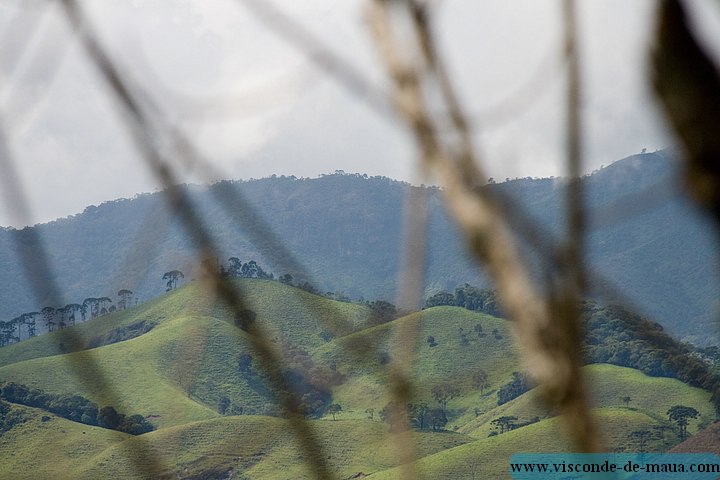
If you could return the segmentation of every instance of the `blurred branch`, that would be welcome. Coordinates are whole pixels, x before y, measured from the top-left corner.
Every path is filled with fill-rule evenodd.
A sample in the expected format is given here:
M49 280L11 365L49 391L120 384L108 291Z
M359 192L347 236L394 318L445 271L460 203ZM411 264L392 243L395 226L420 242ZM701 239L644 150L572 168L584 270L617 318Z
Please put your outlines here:
M685 181L692 196L715 216L716 221L720 222L720 136L717 129L720 124L720 76L715 65L696 40L688 24L688 19L681 2L677 0L663 0L659 13L659 22L652 59L652 80L656 94L671 126L681 142L686 157L685 172Z
M57 284L44 240L33 227L14 232L13 237L17 253L38 303L45 301L50 305L62 305L66 303L59 285ZM5 134L2 118L0 118L0 170L5 204L18 223L25 224L31 217L30 208L15 166L10 146ZM82 382L87 383L92 382L94 387L103 393L105 401L111 406L121 408L120 395L101 367L95 360L93 355L70 355L65 357L71 368L72 373ZM138 472L159 472L165 470L162 460L151 453L147 447L145 438L141 437L128 444L129 453L128 458ZM60 345L65 345L65 351L58 353L76 352L84 348L83 340L77 329L63 329L57 334Z
M195 243L203 258L214 258L218 250L200 217L193 207L187 195L177 182L171 164L163 157L153 139L153 127L148 120L140 102L133 93L132 89L100 43L90 24L86 20L81 8L75 0L63 0L62 4L69 21L76 30L86 51L122 108L123 118L133 141L153 173L166 187L173 209L178 212L188 234ZM316 478L322 479L331 478L320 444L310 426L297 410L298 406L281 370L281 360L261 328L255 323L247 336L252 348L259 357L264 359L262 365L292 428L298 437L298 442ZM247 303L243 293L237 286L220 278L219 272L215 271L209 277L212 287L237 316L246 308Z
M329 74L345 86L347 90L383 116L390 114L386 95L368 79L362 70L356 67L327 47L326 43L282 12L271 0L238 0L269 29L291 46L307 57L318 66L320 70Z
M580 365L573 354L575 335L553 320L551 303L542 297L531 280L528 268L522 261L507 224L489 190L478 188L485 181L473 146L467 120L436 50L430 23L430 14L425 3L408 1L373 0L370 21L373 35L385 67L395 86L393 101L396 110L414 136L419 149L422 164L436 173L444 185L449 208L459 223L474 255L486 265L508 314L515 321L521 352L530 373L539 384L547 399L564 414L576 445L581 451L599 451L600 447L589 411L587 394L580 380ZM455 127L452 134L442 135L437 119L430 114L429 99L441 99ZM413 28L400 30L409 23Z

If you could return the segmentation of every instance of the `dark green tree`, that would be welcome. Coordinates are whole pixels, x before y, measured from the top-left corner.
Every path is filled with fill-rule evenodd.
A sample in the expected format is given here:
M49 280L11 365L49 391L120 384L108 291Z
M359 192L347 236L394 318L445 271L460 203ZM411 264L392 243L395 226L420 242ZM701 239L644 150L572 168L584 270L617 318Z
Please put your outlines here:
M490 423L497 429L502 433L512 430L517 427L516 422L519 419L515 416L502 416L491 421Z
M446 291L440 291L427 299L425 303L425 308L430 308L436 306L455 306L455 298L453 294Z
M342 410L342 408L340 404L335 403L330 405L326 408L326 412L332 415L334 422L336 419L336 415L340 414Z
M64 308L67 315L67 322L70 326L74 326L77 322L77 313L81 311L82 307L80 304L73 303L65 306Z
M164 273L162 279L166 281L166 291L170 291L176 288L178 284L179 280L184 278L184 273L178 270L173 270Z
M252 364L253 358L251 354L245 353L239 353L236 358L238 364L238 368L240 372L246 373L250 372Z
M685 440L687 437L687 428L689 419L694 419L699 416L699 412L692 407L680 405L675 405L668 410L667 414L670 420L675 422L679 429L681 440Z
M433 387L431 391L433 397L438 403L440 407L445 412L447 408L447 403L454 398L458 397L460 394L460 390L459 388L448 383L442 383Z
M101 297L97 299L99 312L99 315L104 315L108 313L108 309L112 301L109 297Z
M242 330L247 332L251 330L256 320L256 313L252 310L248 309L244 309L235 315L235 325Z
M642 453L646 453L646 448L647 442L652 436L651 432L645 428L640 430L636 430L631 433L630 438L636 440L638 445L638 452Z
M447 424L448 420L445 411L441 408L435 408L427 410L426 415L426 421L427 423L433 431L437 431L443 428Z
M54 318L55 316L55 308L49 306L45 306L47 307L42 308L41 312L48 332L54 331L56 323Z
M225 415L225 414L228 410L231 404L230 399L224 396L218 400L218 411L221 415Z
M124 415L118 413L114 407L110 406L107 406L102 408L98 411L97 420L100 427L117 430L120 425L124 419Z
M497 392L498 400L498 405L501 405L510 401L528 391L532 387L527 376L519 372L512 372L513 378L509 383L502 386Z
M127 289L122 289L118 291L117 295L119 299L118 303L118 307L120 310L124 310L131 306L132 300L133 292Z
M239 277L241 274L242 264L241 260L237 257L229 257L228 261L230 265L227 271L229 276L234 277Z
M481 369L479 369L474 372L472 377L473 383L474 388L478 389L483 394L484 389L490 387L489 379L488 375L486 371Z

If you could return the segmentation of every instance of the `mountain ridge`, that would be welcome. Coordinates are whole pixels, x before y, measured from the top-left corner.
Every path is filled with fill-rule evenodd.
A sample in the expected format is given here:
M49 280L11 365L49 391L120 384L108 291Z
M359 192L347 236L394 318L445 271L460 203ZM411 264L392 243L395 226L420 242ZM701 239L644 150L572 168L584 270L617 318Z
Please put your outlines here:
M383 177L369 177L357 174L333 174L311 179L278 176L252 181L222 181L210 186L184 186L221 248L219 262L230 256L255 259L278 276L287 273L310 280L322 278L316 285L322 291L336 291L354 297L394 299L399 268L404 198L410 188L424 189L429 207L426 293L449 289L466 282L483 287L491 286L482 271L473 263L454 224L442 206L442 190L436 187L417 187ZM710 224L683 194L678 180L678 163L665 151L628 157L583 178L589 207L588 264L601 275L591 285L597 295L613 289L610 300L635 306L641 313L651 316L679 337L705 343L717 308L717 289L711 281L718 261ZM163 204L166 193L156 192L87 207L82 214L21 230L0 229L0 281L5 285L0 300L0 318L7 319L52 303L47 295L37 300L16 251L19 242L28 257L36 257L36 246L24 243L31 231L46 245L55 283L62 286L66 304L91 295L113 296L119 289L130 288L141 301L158 296L164 289L161 274L175 268L187 272L187 281L199 275L197 255L179 220ZM547 236L560 236L564 218L561 208L563 178L534 179L524 178L486 186L512 198ZM46 282L38 265L32 266L36 283ZM279 255L269 247L280 242L288 254ZM263 236L262 222L273 232L273 239ZM254 214L241 210L242 205L251 205ZM304 265L305 273L295 270L298 264ZM543 262L541 256L534 256L536 264Z

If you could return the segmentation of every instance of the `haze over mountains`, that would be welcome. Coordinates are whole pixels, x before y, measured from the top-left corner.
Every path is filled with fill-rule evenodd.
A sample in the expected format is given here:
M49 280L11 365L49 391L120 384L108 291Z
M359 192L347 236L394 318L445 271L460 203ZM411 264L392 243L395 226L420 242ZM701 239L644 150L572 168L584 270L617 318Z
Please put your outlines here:
M298 279L316 281L320 290L340 291L354 298L393 300L400 256L404 198L410 185L385 178L340 173L313 179L277 177L241 182L223 182L209 186L187 186L196 206L222 250L223 262L230 256L257 260L264 269L278 276L289 272ZM681 193L676 163L666 151L628 157L585 178L591 218L587 260L598 275L591 280L596 294L612 291L618 300L652 317L677 336L701 343L716 340L717 254L711 225ZM166 207L165 193L160 192L88 207L82 214L22 230L0 229L0 280L3 286L0 302L0 319L7 320L24 312L38 310L52 301L46 294L38 302L16 246L21 245L28 257L39 260L33 240L39 238L46 248L54 281L63 288L61 303L78 302L89 296L115 297L119 289L130 288L141 301L154 297L165 291L164 272L175 269L185 271L187 281L200 275L195 247L179 221ZM425 187L430 210L426 288L429 293L467 282L480 286L490 286L469 257L454 226L442 206L442 192L436 187ZM522 206L541 230L540 244L562 229L562 179L523 179L489 185ZM281 243L305 269L309 276L297 271L296 263L274 248ZM257 237L259 222L264 223L276 238ZM40 285L48 280L39 265L30 265ZM240 194L255 211L251 216L237 201Z

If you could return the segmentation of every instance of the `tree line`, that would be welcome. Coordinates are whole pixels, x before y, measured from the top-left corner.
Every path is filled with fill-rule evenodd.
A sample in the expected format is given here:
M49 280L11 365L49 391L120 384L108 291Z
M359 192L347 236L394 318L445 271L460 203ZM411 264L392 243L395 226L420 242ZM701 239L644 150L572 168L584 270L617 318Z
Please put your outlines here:
M637 369L650 376L675 378L689 385L710 391L715 408L720 415L720 376L713 371L713 367L720 363L720 348L696 348L689 344L679 342L669 335L660 324L650 321L618 305L603 306L594 301L588 300L583 303L581 311L586 333L583 346L586 364L605 363ZM496 316L503 317L494 291L464 284L451 293L443 290L428 297L424 308L439 306L456 306ZM505 402L527 389L518 375L502 392L498 401ZM428 345L437 346L434 338L428 337Z
M118 301L116 306L111 298L106 296L85 298L81 303L70 303L62 307L45 306L40 311L36 311L24 313L8 321L0 321L0 347L33 337L45 332L49 333L76 325L119 310L124 310L133 305L133 291L126 289L122 289L117 292Z
M43 333L49 333L67 328L86 321L95 319L106 314L124 310L138 304L138 300L133 291L123 287L117 293L117 302L107 296L85 298L81 303L72 303L62 306L45 306L39 311L27 312L7 321L0 321L0 347L19 342L36 336ZM244 263L236 257L230 257L227 265L219 265L221 275L226 278L247 278L274 279L274 274L266 272L254 259ZM181 270L175 269L165 272L161 277L168 292L177 288L185 277Z
M0 398L9 402L48 411L68 420L99 427L119 431L133 435L140 435L154 430L155 428L144 416L137 414L128 416L118 412L113 406L107 406L100 408L94 403L79 395L68 395L52 394L20 384L10 382L0 384Z

